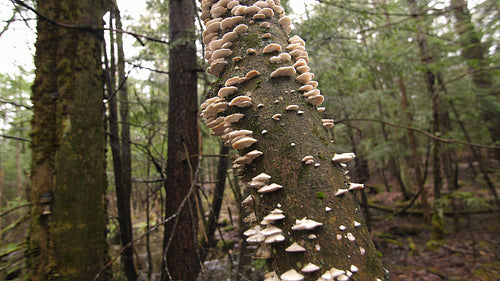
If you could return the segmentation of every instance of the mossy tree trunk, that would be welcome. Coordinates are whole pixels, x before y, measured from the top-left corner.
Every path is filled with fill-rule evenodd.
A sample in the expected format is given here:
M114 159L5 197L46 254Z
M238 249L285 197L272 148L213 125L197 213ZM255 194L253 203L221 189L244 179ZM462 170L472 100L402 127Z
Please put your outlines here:
M27 264L30 280L92 280L104 265L107 257L105 197L106 186L105 165L105 125L103 105L103 74L101 65L102 21L104 10L100 1L37 1L37 8L40 13L58 22L67 23L89 28L63 28L42 19L38 20L35 63L36 67L36 77L32 89L32 100L34 104L34 116L32 122L32 189L30 193L31 213L27 255Z
M196 200L192 187L198 164L199 144L199 128L197 114L197 75L198 71L195 41L195 2L188 0L171 0L169 4L169 38L170 42L169 57L169 80L168 145L165 189L166 193L165 207L166 219L176 214L181 207L179 215L165 224L164 241L163 246L162 275L161 280L196 280L200 267L197 249L197 231L198 221ZM186 197L189 197L184 205L181 204Z
M315 86L314 82L299 83L295 80L299 73L270 78L271 73L281 67L290 67L302 57L307 57L307 53L293 52L288 36L289 26L279 3L272 0L254 5L255 1L240 1L241 7L234 7L226 1L212 2L202 1L202 17L208 30L204 31L204 41L209 47L205 56L211 64L209 71L217 74L217 64L222 64L219 54L227 64L220 74L215 87L202 106L207 125L229 145L239 149L240 157L256 149L263 153L248 164L242 166L243 157L232 166L241 171L240 185L250 191L252 196L247 198L245 206L250 213L244 220L252 227L260 224L271 212L278 213L282 211L286 218L269 223L282 230L284 241L268 244L260 241L257 255L268 259L268 268L276 275L265 280L290 280L285 277L295 271L303 275L304 280L317 280L321 276L333 273L333 268L344 271L339 280L353 274L352 278L359 280L376 280L388 279L376 250L370 239L359 204L355 198L355 190L336 196L337 191L346 190L352 186L342 164L332 161L336 149L322 123L316 101L307 102L299 88L307 84ZM281 189L266 193L260 193L250 186L253 178L262 173L271 176L267 186L273 183L281 185ZM292 230L292 226L305 217L323 224L310 230ZM235 24L224 22L219 26L211 26L219 17L226 18L241 15ZM249 146L243 144L243 140L233 136L236 130L257 141ZM227 96L223 94L236 76L243 78L234 86L238 89ZM305 248L305 252L288 252L284 250L295 242ZM245 96L239 100L251 100L251 106L247 103L242 107L229 105L239 96ZM288 60L286 55L277 64L269 59L282 53L293 54L294 59ZM300 272L310 262L321 268L311 273ZM281 50L264 53L264 48L273 43L277 44ZM239 121L224 118L233 114L245 114ZM306 156L312 156L314 163L308 165L301 161ZM298 109L285 110L289 105L297 105ZM254 70L260 73L255 77L250 77ZM295 37L296 42L301 42L300 38ZM272 8L272 14L266 8Z

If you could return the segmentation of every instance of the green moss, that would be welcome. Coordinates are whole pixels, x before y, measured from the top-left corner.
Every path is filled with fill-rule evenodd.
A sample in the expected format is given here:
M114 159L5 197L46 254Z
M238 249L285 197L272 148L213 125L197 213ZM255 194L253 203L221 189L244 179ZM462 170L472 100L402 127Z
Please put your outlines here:
M317 200L318 199L324 199L325 198L325 194L322 192L320 191L316 193Z
M258 47L261 42L262 44L262 41L260 37L257 33L251 33L243 39L244 43L247 48L254 48Z
M262 259L258 259L260 260L255 260L253 263L253 267L257 270L258 270L262 269L265 265L266 264L266 260Z

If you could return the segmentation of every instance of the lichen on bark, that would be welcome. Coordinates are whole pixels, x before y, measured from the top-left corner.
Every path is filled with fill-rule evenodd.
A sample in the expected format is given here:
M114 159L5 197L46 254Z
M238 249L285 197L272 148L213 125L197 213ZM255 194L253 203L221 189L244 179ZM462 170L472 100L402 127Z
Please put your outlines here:
M348 190L351 186L345 168L340 164L331 160L335 153L335 147L323 125L317 106L321 103L323 97L318 97L317 82L300 81L302 72L310 73L306 67L299 68L304 61L308 63L308 54L304 49L305 43L297 36L289 37L290 25L278 1L219 1L203 0L202 5L202 18L207 28L204 34L204 42L207 46L205 57L210 65L207 71L220 78L202 106L202 114L209 128L230 146L239 150L240 157L233 164L233 168L241 172L240 185L251 192L252 197L245 204L249 216L243 220L265 237L253 235L249 240L271 239L255 226L261 224L274 225L282 230L277 242L269 243L273 248L267 251L265 242L257 243L261 248L257 255L268 259L268 267L284 280L295 270L304 276L304 280L330 280L328 274L334 274L334 268L344 271L335 280L352 277L357 280L388 279L377 252L370 238L359 206L352 191L342 195L335 195L340 190ZM231 95L217 98L218 91L239 76L240 82L233 85L239 89ZM294 225L304 221L304 217L322 224L310 230L293 230ZM250 97L252 103L241 107L230 105L234 98L239 96ZM256 191L263 185L273 183L283 186L275 191L264 193ZM289 253L285 249L295 242L304 247L306 252ZM221 117L241 112L245 116L236 122L230 123ZM228 29L223 21L234 16L243 16L242 20ZM282 213L286 218L270 222L262 219L268 215ZM269 181L257 183L253 178L262 173L272 176ZM272 43L281 45L281 50L263 53L264 48ZM308 273L300 271L309 263L317 265L321 269ZM255 149L264 153L253 160L245 161ZM256 140L254 144L240 145L242 136ZM256 70L260 74L250 79L243 79L247 73ZM217 55L220 48L230 49L222 59ZM270 77L272 73L283 67L284 74ZM305 156L312 156L312 161L308 162L304 159ZM227 63L221 72L216 67ZM298 109L293 106L287 110L288 105L297 105ZM308 101L307 96L317 96ZM235 31L237 36L228 36ZM273 9L271 16L268 9ZM263 12L266 16L259 16Z

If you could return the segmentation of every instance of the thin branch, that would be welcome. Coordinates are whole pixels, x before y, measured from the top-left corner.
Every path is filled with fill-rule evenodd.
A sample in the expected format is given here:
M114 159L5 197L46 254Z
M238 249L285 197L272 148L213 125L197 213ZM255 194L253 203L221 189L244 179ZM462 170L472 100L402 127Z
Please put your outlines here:
M10 25L15 19L16 11L14 11L11 18L10 19L6 21L6 25L0 33L0 37L7 31Z
M395 127L402 128L414 131L423 134L432 139L438 141L449 144L454 143L471 146L489 149L500 149L500 146L490 145L486 145L474 143L453 139L445 139L432 134L422 129L404 125L394 123L382 120L373 119L367 118L356 118L352 119L343 119L335 123L340 123L354 121L361 121L376 122L384 124Z
M81 26L73 24L59 22L52 19L44 15L32 7L22 1L18 0L10 0L15 4L22 6L36 14L39 18L44 20L54 25L61 27L81 30L84 31L110 31L130 35L134 37L143 47L146 44L140 39L147 39L147 40L164 44L169 44L169 42L158 38L151 37L146 35L140 34L134 32L109 28L105 28L88 26Z
M162 74L167 74L168 76L169 72L161 70L151 68L143 66L129 62L126 62L131 65L135 68L145 69L150 71Z
M5 216L12 212L16 210L24 207L28 207L32 205L29 203L27 204L25 204L14 207L0 214L0 218L1 217Z
M15 102L1 98L0 97L0 102L3 103L4 103L12 105L16 107L24 108L29 110L33 110L31 109L33 108L25 105L19 104Z
M0 134L0 138L1 137L9 139L19 140L20 141L31 142L31 139L29 139L18 137L8 135Z

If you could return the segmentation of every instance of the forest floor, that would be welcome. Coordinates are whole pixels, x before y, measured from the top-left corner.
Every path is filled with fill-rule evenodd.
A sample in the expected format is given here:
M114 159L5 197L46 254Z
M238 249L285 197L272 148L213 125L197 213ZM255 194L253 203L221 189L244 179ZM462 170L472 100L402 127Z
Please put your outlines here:
M414 280L427 281L448 280L453 281L466 280L470 281L475 280L500 280L500 217L498 213L468 215L461 218L459 231L453 231L451 218L446 218L445 225L449 225L445 232L445 240L438 242L431 242L431 231L430 227L422 225L420 218L404 217L393 217L375 222L372 232L372 237L382 255L382 258L390 273L391 280Z
M371 230L371 236L381 254L383 261L390 273L391 280L412 281L436 281L440 280L459 281L485 281L500 280L500 216L498 212L492 212L461 214L458 227L456 232L451 215L445 217L445 238L441 241L431 242L431 227L423 224L420 215L405 215L393 216L381 211L371 209L373 224ZM241 280L263 280L262 275L265 270L265 264L251 258L251 253L247 252L243 257L243 266L238 270L238 262L240 249L237 229L232 229L226 225L223 235L225 243L231 246L224 248L220 246L210 253L211 258L205 262L205 271L201 280L205 281L220 280L237 280L235 276L239 271ZM380 193L377 197L389 198L395 194L389 193ZM232 253L230 259L228 253Z

